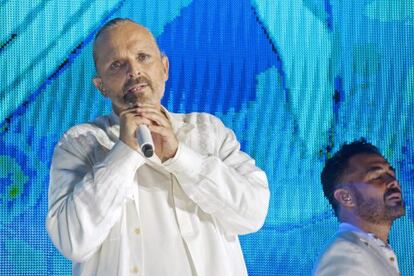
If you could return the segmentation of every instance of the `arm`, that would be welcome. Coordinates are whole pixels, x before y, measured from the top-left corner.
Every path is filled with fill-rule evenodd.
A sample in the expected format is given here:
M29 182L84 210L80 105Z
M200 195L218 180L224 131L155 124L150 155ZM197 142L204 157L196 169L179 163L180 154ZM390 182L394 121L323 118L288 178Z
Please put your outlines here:
M169 171L175 175L183 190L204 212L211 214L228 234L247 234L258 230L263 225L267 212L269 200L269 193L267 179L265 173L255 166L254 160L240 150L240 145L232 131L228 129L215 117L209 116L210 123L215 134L214 140L206 142L217 144L217 152L213 155L202 155L181 142L175 157L164 163Z
M123 202L131 187L137 168L144 163L143 158L119 140L109 152L103 153L105 158L100 162L93 161L92 151L97 149L98 142L93 134L88 132L84 134L74 133L65 135L55 148L50 173L49 198L49 207L46 224L50 238L63 255L70 259L81 262L87 259L98 249L109 233L112 227L120 218Z

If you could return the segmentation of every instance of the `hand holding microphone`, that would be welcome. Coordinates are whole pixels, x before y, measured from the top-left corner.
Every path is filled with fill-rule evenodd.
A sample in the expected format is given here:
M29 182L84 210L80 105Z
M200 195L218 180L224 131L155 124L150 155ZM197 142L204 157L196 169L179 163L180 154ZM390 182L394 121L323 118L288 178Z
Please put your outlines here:
M148 126L143 123L139 124L138 128L136 130L134 137L136 137L136 141L138 142L138 145L145 157L149 158L153 156L155 150L154 143L152 137L151 132L148 127ZM138 97L133 93L128 93L125 97L125 102L129 105L129 109L127 111L132 109L136 109L137 108L136 104L138 101ZM136 113L133 112L135 111L131 111L133 117L136 117Z
M129 108L124 110L119 113L120 119L120 139L132 148L136 150L140 149L146 158L152 157L155 152L159 158L163 162L175 156L178 149L178 140L175 134L171 123L166 114L162 109L160 105L149 103L142 103L136 98L137 96L133 94L133 95L125 97L125 102L129 104Z

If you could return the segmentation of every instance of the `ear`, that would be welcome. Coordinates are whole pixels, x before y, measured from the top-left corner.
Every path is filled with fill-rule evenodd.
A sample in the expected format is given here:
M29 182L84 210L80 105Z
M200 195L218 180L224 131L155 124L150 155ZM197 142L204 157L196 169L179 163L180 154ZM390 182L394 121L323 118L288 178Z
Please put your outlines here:
M103 81L102 80L99 76L95 76L93 79L93 83L95 87L99 90L104 97L108 97L107 96L105 89L103 85Z
M161 58L162 64L163 64L163 68L165 79L163 80L167 81L169 77L169 60L167 56L163 54Z
M354 207L355 205L354 199L352 194L348 189L344 189L340 188L340 189L335 190L334 195L335 198L342 206L347 207Z

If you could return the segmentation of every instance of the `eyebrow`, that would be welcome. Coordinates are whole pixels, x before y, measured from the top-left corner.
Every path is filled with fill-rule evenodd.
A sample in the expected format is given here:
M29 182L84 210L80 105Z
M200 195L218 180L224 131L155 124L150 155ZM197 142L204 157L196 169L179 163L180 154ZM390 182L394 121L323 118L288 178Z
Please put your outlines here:
M375 165L374 165L370 167L366 170L366 173L370 173L373 172L386 170L387 169L381 166ZM394 173L395 173L395 169L391 166L388 166L389 169Z

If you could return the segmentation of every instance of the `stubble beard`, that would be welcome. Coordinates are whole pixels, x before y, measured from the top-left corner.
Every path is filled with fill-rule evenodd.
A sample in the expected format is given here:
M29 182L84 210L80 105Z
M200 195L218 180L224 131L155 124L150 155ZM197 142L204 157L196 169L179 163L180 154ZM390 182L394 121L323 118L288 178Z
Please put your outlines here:
M140 94L134 93L128 93L123 96L124 103L129 107L132 107L137 105L139 103L143 103L145 100L145 98L143 94L139 93Z
M359 191L355 191L355 195L356 199L357 207L356 211L359 216L366 221L375 224L392 223L395 219L399 218L405 214L405 205L403 199L393 206L387 205L385 199L376 199L372 198L364 199L362 195Z

